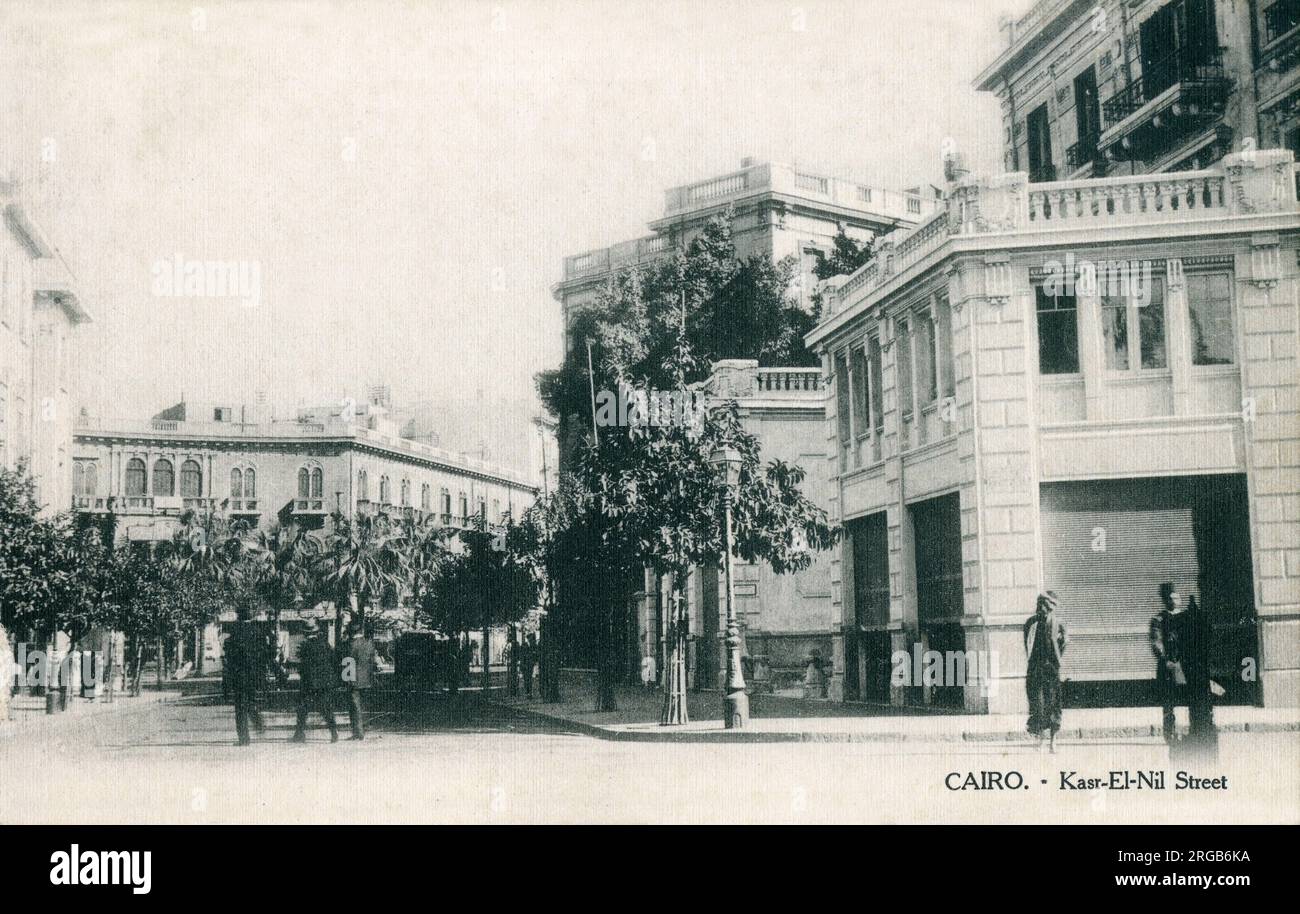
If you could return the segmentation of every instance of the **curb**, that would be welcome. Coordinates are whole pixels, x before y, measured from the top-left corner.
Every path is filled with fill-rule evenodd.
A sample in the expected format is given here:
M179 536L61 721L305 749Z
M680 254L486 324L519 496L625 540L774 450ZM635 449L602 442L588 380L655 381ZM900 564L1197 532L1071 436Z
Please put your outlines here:
M188 695L173 691L149 694L146 701L143 696L131 699L121 707L115 707L89 712L71 713L62 712L51 715L43 715L26 722L0 720L0 741L29 733L46 731L81 721L92 721L104 717L132 714L155 708L161 704L185 704L200 696Z
M917 735L896 732L808 731L765 731L743 730L694 731L665 729L659 730L622 730L548 713L537 708L513 705L489 700L488 704L560 724L589 736L608 741L669 743L926 743L984 743L1033 744L1029 733L1014 731L989 732L971 731ZM1062 729L1057 738L1075 740L1139 738L1163 739L1160 725L1141 726ZM1300 732L1300 720L1277 723L1266 722L1228 724L1217 727L1219 733L1241 733Z

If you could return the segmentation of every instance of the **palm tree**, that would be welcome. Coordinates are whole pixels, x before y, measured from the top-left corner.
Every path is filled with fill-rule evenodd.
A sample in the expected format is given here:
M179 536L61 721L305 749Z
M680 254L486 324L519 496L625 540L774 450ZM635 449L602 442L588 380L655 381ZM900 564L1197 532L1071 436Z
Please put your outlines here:
M329 595L335 603L335 632L340 632L344 605L354 614L364 616L367 610L383 600L385 595L399 591L407 579L408 559L402 536L396 531L386 515L366 516L350 518L336 512L333 516L333 530L326 536L322 552L314 563L315 579L319 582L321 592Z

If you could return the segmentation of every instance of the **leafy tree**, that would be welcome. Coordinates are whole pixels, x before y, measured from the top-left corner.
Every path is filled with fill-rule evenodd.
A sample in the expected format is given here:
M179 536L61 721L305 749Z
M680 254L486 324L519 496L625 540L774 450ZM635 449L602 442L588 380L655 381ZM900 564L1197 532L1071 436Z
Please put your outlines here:
M336 606L335 630L340 632L344 607L349 607L353 613L364 617L368 610L393 597L408 579L408 558L402 538L386 514L348 517L336 512L333 516L333 529L324 537L323 549L313 564L314 596L332 600Z
M830 255L820 260L813 268L814 276L819 280L825 280L836 276L852 274L872 260L875 254L876 241L874 237L864 241L860 241L849 236L841 224L833 241L833 246ZM812 299L819 316L824 305L822 293L818 290L813 292Z

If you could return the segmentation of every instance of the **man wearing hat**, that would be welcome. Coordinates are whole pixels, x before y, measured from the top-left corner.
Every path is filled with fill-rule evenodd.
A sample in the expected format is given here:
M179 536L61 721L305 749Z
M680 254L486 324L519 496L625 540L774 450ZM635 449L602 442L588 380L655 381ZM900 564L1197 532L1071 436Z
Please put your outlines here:
M298 659L300 679L300 690L297 708L297 726L291 741L305 742L307 717L310 710L316 709L324 719L331 736L331 742L337 742L338 735L333 706L333 692L338 676L335 654L315 619L308 618L305 622L304 629L305 639L298 648Z
M1062 707L1061 680L1061 660L1068 640L1065 629L1057 614L1058 598L1055 592L1049 590L1039 595L1035 613L1024 624L1024 638L1027 655L1026 687L1029 701L1029 713L1027 729L1038 737L1041 749L1043 730L1050 733L1050 750L1055 753L1055 737L1061 725Z

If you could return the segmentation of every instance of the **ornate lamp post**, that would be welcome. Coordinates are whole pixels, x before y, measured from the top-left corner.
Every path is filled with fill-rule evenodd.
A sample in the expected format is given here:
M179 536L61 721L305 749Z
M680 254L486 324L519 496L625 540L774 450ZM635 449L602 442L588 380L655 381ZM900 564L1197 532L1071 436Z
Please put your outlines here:
M732 554L733 535L731 505L732 493L738 485L742 460L739 452L730 446L716 449L710 456L709 462L718 472L722 483L721 500L724 519L724 547L726 646L726 670L724 706L724 724L726 728L746 728L749 717L749 707L741 665L740 651L741 639L735 608Z

